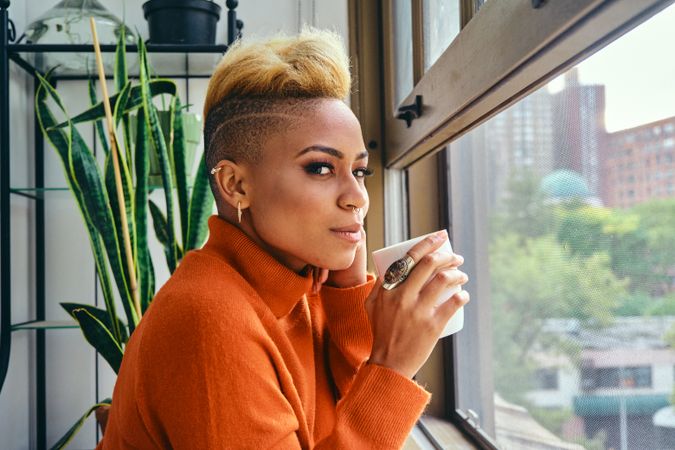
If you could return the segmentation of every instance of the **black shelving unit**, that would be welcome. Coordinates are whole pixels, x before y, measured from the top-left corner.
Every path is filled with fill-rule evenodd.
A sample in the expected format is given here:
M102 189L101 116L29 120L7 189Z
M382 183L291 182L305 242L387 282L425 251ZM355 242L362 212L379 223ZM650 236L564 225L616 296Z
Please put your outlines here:
M85 53L93 55L94 51L93 45L35 44L14 43L16 34L8 12L10 0L0 0L0 284L1 288L0 305L0 393L4 384L9 367L12 333L25 330L34 330L36 334L35 346L36 418L36 444L39 449L47 448L46 435L46 376L45 333L49 330L79 327L73 322L63 321L49 321L45 316L45 200L48 192L69 190L62 187L45 187L44 182L44 139L36 118L34 128L34 187L12 187L10 175L10 90L10 62L14 63L33 78L33 95L37 90L39 83L36 73L44 74L47 68L40 65L40 56L57 53L70 54ZM25 322L12 324L11 317L12 296L11 289L11 254L10 199L13 194L34 200L35 216L34 230L35 234L35 319ZM209 78L214 65L229 45L165 45L147 43L147 52L164 61L157 64L153 61L156 74L168 78L186 79L197 78ZM240 37L243 24L236 16L237 0L227 0L227 22L228 44ZM61 73L57 70L51 79L55 85L60 80L80 80L97 79L97 73ZM115 53L115 45L101 45L101 53ZM126 45L127 53L131 55L137 52L137 45ZM186 82L186 103L189 103L189 89ZM129 77L133 78L135 74L131 72Z

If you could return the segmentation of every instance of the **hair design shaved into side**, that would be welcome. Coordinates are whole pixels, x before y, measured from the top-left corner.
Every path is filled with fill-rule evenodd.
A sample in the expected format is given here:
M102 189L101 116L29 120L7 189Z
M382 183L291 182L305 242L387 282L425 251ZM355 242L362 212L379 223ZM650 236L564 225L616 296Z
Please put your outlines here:
M351 84L349 61L340 37L334 32L307 28L295 37L280 36L261 42L236 42L225 54L215 69L208 86L204 109L204 145L208 171L223 159L239 162L257 163L262 157L262 147L273 133L293 127L293 119L310 112L321 99L331 98L343 100L349 95ZM211 176L211 187L218 202L217 188Z

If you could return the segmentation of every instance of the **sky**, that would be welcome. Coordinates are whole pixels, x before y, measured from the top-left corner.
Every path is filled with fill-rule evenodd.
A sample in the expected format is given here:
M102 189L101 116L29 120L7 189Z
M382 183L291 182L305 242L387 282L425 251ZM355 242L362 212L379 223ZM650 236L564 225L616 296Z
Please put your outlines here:
M607 131L611 132L633 127L665 118L675 116L675 31L675 5L672 5L616 40L578 65L579 80L581 84L605 84L606 112L605 118ZM549 89L554 92L562 87L562 81L560 77L549 83Z

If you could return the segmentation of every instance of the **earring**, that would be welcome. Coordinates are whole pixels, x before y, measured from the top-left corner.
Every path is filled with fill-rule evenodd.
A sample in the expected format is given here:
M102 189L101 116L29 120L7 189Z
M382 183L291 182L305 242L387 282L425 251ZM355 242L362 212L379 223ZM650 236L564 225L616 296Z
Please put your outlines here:
M218 172L222 169L222 166L218 167L216 167L212 168L210 172L211 174L212 175L213 175Z
M237 206L238 222L241 223L242 213L241 206L241 202L239 201Z

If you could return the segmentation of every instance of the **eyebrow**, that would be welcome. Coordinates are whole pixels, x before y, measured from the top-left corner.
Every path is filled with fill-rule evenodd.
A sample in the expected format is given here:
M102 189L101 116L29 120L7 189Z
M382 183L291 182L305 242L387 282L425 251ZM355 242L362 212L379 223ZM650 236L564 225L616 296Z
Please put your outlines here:
M298 153L298 157L305 154L309 152L315 151L325 153L339 159L344 159L345 156L344 153L334 148L320 145L312 145L302 150ZM357 155L356 160L360 160L365 158L369 156L368 150L365 150Z

